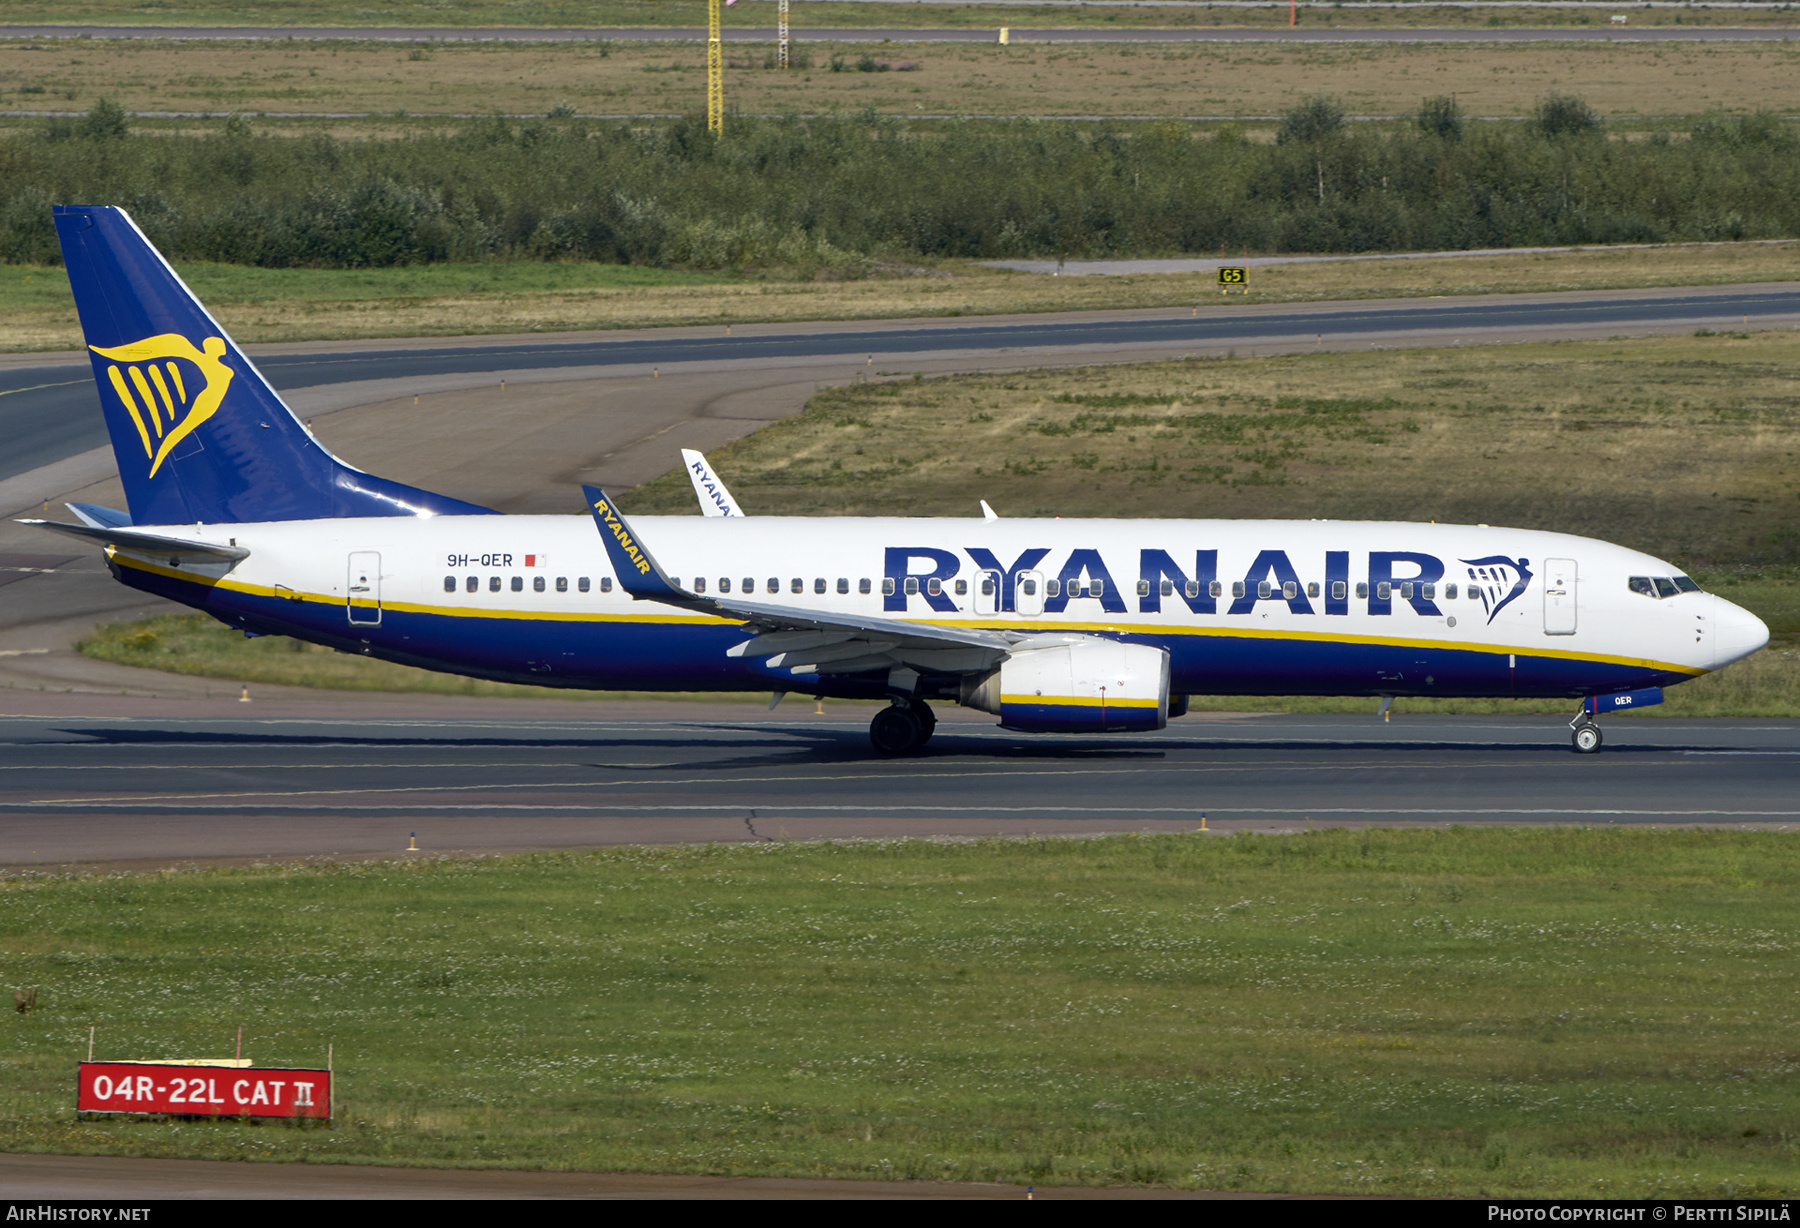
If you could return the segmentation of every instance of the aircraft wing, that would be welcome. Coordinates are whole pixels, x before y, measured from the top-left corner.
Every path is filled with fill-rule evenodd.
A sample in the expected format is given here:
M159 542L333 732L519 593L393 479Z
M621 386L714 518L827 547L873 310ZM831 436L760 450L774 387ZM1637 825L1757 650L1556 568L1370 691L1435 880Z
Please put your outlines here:
M938 627L930 624L700 595L678 587L668 577L603 490L585 485L583 491L622 589L637 600L649 600L744 622L752 638L728 650L728 656L768 657L772 666L789 668L794 674L867 672L878 669L908 668L930 673L984 673L996 666L1013 648L1016 639L988 630Z
M236 561L249 557L250 551L243 547L170 537L129 527L85 524L77 525L30 518L19 522L106 545L171 559L202 558Z

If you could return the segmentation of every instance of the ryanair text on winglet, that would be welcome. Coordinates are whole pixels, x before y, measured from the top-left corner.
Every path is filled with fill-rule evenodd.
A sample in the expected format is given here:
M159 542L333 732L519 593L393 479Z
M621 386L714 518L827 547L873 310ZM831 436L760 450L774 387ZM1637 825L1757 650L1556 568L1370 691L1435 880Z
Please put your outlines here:
M596 500L592 506L604 519L604 524L625 551L641 574L650 574L650 563L641 553L619 520L604 500Z

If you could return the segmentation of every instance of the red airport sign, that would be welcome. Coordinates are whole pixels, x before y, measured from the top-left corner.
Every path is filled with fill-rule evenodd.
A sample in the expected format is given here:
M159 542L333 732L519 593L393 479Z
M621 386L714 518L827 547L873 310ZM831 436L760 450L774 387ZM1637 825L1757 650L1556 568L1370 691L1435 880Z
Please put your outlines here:
M330 1119L331 1072L323 1070L168 1065L145 1062L82 1062L79 1068L77 1112L85 1112Z

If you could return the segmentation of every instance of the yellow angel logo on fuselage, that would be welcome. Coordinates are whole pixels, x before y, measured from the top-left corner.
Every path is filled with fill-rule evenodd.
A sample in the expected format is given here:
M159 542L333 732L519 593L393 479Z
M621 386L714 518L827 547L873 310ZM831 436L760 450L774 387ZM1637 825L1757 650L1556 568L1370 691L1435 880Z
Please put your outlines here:
M200 349L182 334L158 335L118 347L89 346L93 352L116 362L107 371L110 382L132 419L151 463L150 476L154 476L175 445L212 416L220 406L235 372L221 361L226 343L218 336L206 337ZM191 363L204 378L204 386L190 394L175 358Z

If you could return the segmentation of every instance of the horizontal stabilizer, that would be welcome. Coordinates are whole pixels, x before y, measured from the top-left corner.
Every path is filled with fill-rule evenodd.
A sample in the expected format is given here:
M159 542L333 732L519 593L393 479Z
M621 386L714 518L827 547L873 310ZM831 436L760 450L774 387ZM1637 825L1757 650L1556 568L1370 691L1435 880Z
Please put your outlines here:
M168 558L210 558L237 561L248 557L251 551L240 546L181 539L124 527L77 525L41 520L21 520L20 523L127 550Z
M64 505L85 524L97 528L108 528L129 527L135 522L129 513L94 504L78 503L69 503Z

